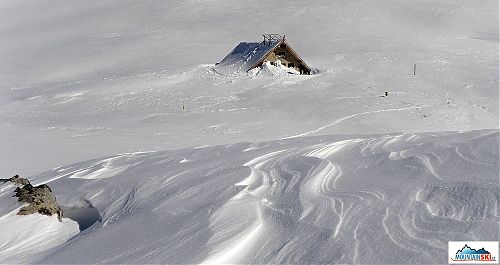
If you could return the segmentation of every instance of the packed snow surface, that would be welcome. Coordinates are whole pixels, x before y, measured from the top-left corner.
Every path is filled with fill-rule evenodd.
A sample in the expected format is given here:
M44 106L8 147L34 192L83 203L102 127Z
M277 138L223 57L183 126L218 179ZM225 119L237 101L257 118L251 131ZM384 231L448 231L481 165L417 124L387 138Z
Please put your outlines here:
M302 134L311 135L446 131L498 128L498 0L442 0L408 0L304 1L295 0L263 1L192 0L180 1L105 0L101 1L3 0L0 4L0 149L0 172L5 178L16 174L31 175L70 163L126 152L175 149L196 146L279 139ZM220 74L213 68L241 42L261 42L263 33L285 34L288 42L307 64L319 72L312 76ZM413 76L414 63L418 68ZM381 97L387 91L390 97Z
M300 72L292 68L289 68L283 65L280 60L277 60L276 65L273 65L269 62L265 62L262 66L254 68L248 72L249 77L250 76L265 76L272 77L270 76L281 77L285 77L291 75L300 75Z
M17 261L9 250L16 249L20 243L13 240L3 242L0 254L1 263L20 261L57 264L80 263L106 263L221 264L234 263L307 264L359 263L364 264L414 263L447 263L447 242L451 240L498 240L500 190L498 183L498 129L467 132L391 134L387 135L321 136L252 143L248 142L235 144L145 153L131 153L83 162L55 169L31 178L34 184L46 183L52 187L60 204L70 207L94 207L101 217L94 224L50 251L38 252L24 251ZM39 225L24 242L36 237L40 241L54 237L52 229L60 230L68 225L66 221L53 228L58 219L44 216L13 216L3 203L1 220L2 238L16 233L11 228L36 218L48 226ZM37 247L44 249L54 246L50 241ZM9 218L18 220L3 221Z
M17 198L13 198L16 185L12 184L0 183L0 263L5 264L33 262L35 258L46 255L50 250L62 244L80 232L77 222L67 218L63 218L62 222L58 222L57 215L49 216L38 214L23 216L18 216L17 213L21 207L17 202Z

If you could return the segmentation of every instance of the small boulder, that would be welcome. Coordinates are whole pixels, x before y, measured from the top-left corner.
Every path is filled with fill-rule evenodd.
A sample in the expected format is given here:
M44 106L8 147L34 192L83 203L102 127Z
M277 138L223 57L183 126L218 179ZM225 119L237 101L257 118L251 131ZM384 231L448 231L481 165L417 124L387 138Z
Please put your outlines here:
M28 179L19 177L19 175L15 175L14 177L10 178L10 181L17 184L24 185L30 184L30 183Z
M56 199L49 186L44 184L37 186L32 186L31 184L27 184L20 188L16 188L15 192L19 202L29 203L29 205L22 207L18 213L18 215L27 215L29 214L38 213L50 216L56 213L59 221L62 221L63 212L56 202Z
M16 175L8 179L0 179L0 182L6 183L4 182L10 182L21 185L25 185L30 184L29 180L28 179L19 177L19 175Z
M37 186L33 186L26 178L21 178L17 175L9 179L0 179L0 182L12 182L19 185L24 185L21 187L17 187L15 190L15 197L18 197L18 202L28 203L29 205L23 207L19 210L18 215L27 215L37 213L50 216L57 213L58 220L62 221L63 212L56 202L56 198L52 191L48 185L44 184Z

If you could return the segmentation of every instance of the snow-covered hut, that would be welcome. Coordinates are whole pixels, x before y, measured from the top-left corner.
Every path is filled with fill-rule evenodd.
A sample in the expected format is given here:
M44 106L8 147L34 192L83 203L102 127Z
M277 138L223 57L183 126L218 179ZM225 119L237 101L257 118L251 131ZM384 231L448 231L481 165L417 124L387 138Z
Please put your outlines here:
M279 64L295 70L301 74L311 74L311 69L290 46L286 41L285 37L278 34L265 34L263 42L242 42L235 47L221 62L217 64L217 68L233 72L246 72L257 67L259 67L268 62L273 65L277 65Z

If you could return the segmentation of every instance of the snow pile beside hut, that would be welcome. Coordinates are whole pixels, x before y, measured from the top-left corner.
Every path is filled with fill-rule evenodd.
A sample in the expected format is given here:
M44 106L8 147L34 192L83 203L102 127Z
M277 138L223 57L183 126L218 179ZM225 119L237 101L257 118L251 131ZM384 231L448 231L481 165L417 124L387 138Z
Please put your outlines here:
M300 73L296 69L287 67L282 64L279 60L277 62L273 64L270 62L265 62L261 67L257 67L252 69L247 72L251 76L258 76L256 75L265 76L284 76L292 74L296 75L300 75Z

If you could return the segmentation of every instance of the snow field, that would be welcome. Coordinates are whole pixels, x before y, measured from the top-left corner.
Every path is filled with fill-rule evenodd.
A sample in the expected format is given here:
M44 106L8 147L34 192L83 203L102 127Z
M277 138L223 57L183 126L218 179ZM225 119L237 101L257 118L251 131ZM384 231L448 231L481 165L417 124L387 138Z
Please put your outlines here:
M492 241L498 238L497 229L499 208L497 129L459 133L411 133L349 137L322 136L253 143L248 143L183 149L172 151L124 154L125 159L104 158L75 164L44 173L32 179L36 183L48 183L53 188L60 203L67 206L89 205L98 210L101 220L49 252L25 254L25 260L30 262L59 263L87 262L92 263L206 263L402 263L402 258L408 263L440 263L445 260L447 241L463 238ZM88 171L96 165L108 165L104 171ZM391 250L401 255L384 255ZM9 240L6 249L15 247Z

